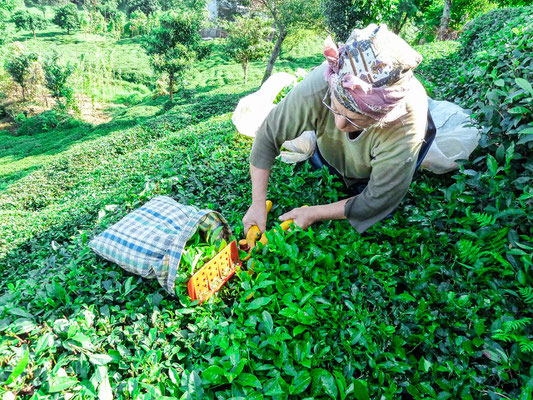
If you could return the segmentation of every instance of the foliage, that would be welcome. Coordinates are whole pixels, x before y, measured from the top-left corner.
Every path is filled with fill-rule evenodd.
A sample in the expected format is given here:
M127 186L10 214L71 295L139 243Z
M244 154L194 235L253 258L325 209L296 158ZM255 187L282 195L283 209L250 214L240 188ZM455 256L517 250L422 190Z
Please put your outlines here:
M152 14L160 10L161 8L159 0L128 0L125 4L127 5L127 9L130 14L136 11L140 11L146 15Z
M54 16L53 21L54 24L67 31L67 34L70 34L70 31L79 27L80 25L80 20L77 8L74 4L68 3L63 6L57 9Z
M323 17L320 12L319 0L259 0L255 3L258 8L264 12L273 20L277 38L268 62L266 70L263 79L263 83L271 74L275 63L281 51L284 40L291 32L301 29L308 29L321 30Z
M20 136L37 135L41 133L52 131L58 132L62 130L72 129L82 124L73 119L67 114L60 110L50 110L29 118L25 118L16 132L16 136Z
M408 20L415 19L423 24L426 23L426 19L419 18L420 14L424 14L432 2L425 0L396 0L392 1L384 0L373 1L369 0L358 1L344 0L324 0L320 3L324 13L326 26L338 41L346 41L353 29L358 28L362 28L371 23L386 23L392 31L399 33ZM442 7L439 12L442 14Z
M18 30L22 30L23 29L31 31L35 38L35 31L44 29L47 25L47 20L40 14L31 12L27 10L17 10L12 16L12 20Z
M76 69L76 65L69 63L65 64L60 61L60 55L56 52L54 52L45 59L43 65L45 76L46 87L51 91L53 96L56 100L57 106L62 110L67 110L70 108L76 108L73 88L69 84L69 79ZM62 102L61 98L64 98L64 103Z
M379 13L388 6L388 2L384 0L376 1L359 1L355 2L348 0L333 0L327 1L323 0L322 5L324 12L326 25L329 31L333 33L335 38L340 41L346 41L354 28L362 28L372 22L381 23L382 19L378 17Z
M128 32L130 37L147 34L148 30L148 19L142 11L138 10L133 12L130 16L127 24L126 25L126 32Z
M187 242L183 250L176 279L176 287L175 291L177 296L187 296L187 284L191 277L203 267L208 262L212 259L222 250L227 246L226 240L217 240L215 239L218 232L208 232L205 234L197 231Z
M12 28L10 22L9 24L11 13L15 9L16 5L16 0L5 0L0 3L0 31L3 33L0 36L0 47L4 44L9 42Z
M308 231L274 232L276 217L293 207L342 199L342 184L324 170L312 172L305 166L274 165L268 196L276 202L269 218L268 247L259 246L247 264L220 294L199 307L183 296L169 297L156 282L134 276L94 255L86 245L91 237L158 194L170 195L181 203L218 210L227 218L237 239L243 235L240 220L247 207L250 189L247 167L251 140L239 135L229 121L238 100L261 82L261 67L252 63L249 87L242 87L239 66L222 60L219 47L198 66L194 96L183 97L164 113L160 98L126 109L113 123L69 131L50 131L33 138L1 136L0 169L8 167L9 184L0 188L0 247L2 271L0 286L0 389L6 397L63 398L103 398L302 399L306 398L373 399L528 399L531 395L532 286L531 177L524 173L530 163L522 140L529 113L522 114L516 129L504 122L511 109L528 100L528 86L518 78L531 81L526 38L528 21L514 21L517 34L507 24L500 31L480 35L470 58L456 56L465 50L448 43L432 46L420 72L436 91L472 107L484 127L487 143L453 177L421 173L393 217L360 236L344 220L314 224ZM497 88L508 93L499 111L504 119L494 121L482 116L476 101L491 101L486 94ZM290 58L292 70L322 58L319 45ZM15 176L9 172L31 155L35 159ZM56 147L40 148L46 135ZM480 81L469 75L479 65ZM486 61L494 47L494 65ZM27 147L15 153L17 142ZM279 65L289 68L285 59Z
M191 68L197 57L197 52L200 45L200 37L199 32L202 21L201 15L189 11L179 12L169 11L161 16L160 21L160 26L152 30L145 40L144 45L147 53L150 57L151 64L156 72L161 73L166 73L169 78L169 88L170 102L173 98L174 84L177 80L178 85L183 85L183 79L187 71Z
M99 12L103 15L106 20L112 20L116 19L118 12L119 14L118 8L118 4L117 0L100 0L96 6Z
M272 47L269 37L272 32L271 22L261 17L237 17L235 21L228 24L226 28L228 34L227 41L227 50L229 55L242 65L244 76L244 82L246 85L247 77L248 65L250 61L260 60L267 56Z
M456 32L462 29L463 25L477 16L497 7L495 0L457 0L452 2L449 29ZM420 21L420 26L418 38L427 41L433 41L436 36L443 12L443 7L441 2L434 2L423 12L423 17Z
M35 53L20 53L20 54L11 56L11 58L7 59L5 66L6 70L10 75L16 83L20 85L22 89L22 93L23 101L27 100L26 99L26 93L27 85L32 82L32 67L34 63L38 61L38 55Z
M415 70L415 74L424 86L428 95L433 99L442 100L444 96L445 87L449 80L448 73L454 69L459 61L457 59L457 52L461 44L455 41L436 41L420 46L414 46L414 49L422 55L424 61L420 67Z
M88 12L84 12L79 14L80 20L80 27L85 33L103 34L107 33L107 22L103 15L100 11L95 9Z

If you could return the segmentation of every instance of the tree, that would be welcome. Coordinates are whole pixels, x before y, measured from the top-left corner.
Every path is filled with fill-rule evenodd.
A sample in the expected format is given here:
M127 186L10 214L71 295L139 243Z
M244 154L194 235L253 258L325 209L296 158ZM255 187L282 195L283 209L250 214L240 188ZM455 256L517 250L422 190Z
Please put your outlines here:
M43 29L47 26L47 21L44 17L39 14L33 13L27 10L17 10L12 16L12 21L15 25L18 30L27 30L31 31L35 39L36 37L36 31Z
M126 28L129 32L131 37L145 34L147 29L148 24L148 20L146 15L142 11L138 10L133 12L130 16L129 22L126 24Z
M60 61L59 54L54 51L51 55L44 60L43 67L45 75L45 86L52 92L52 96L56 99L57 104L60 109L66 109L75 104L74 96L74 92L71 86L69 86L68 81L71 75L75 72L76 66L70 63L64 64ZM65 103L61 102L61 98L65 98Z
M0 46L8 42L10 39L12 29L12 25L8 22L10 22L11 11L12 12L16 6L16 0L2 0L0 3L0 32L2 33L0 36Z
M263 82L270 77L276 60L280 53L283 42L289 33L296 29L304 28L319 29L322 25L322 16L319 5L321 0L257 0L256 3L260 9L266 12L273 20L277 38L270 57L268 61L267 67L263 78Z
M443 11L437 36L438 41L439 40L443 40L445 39L448 28L450 21L451 16L452 0L445 0L444 3Z
M249 62L261 59L267 56L269 51L272 49L272 44L268 39L272 32L271 23L263 18L257 17L249 17L247 18L237 17L236 21L228 24L227 29L228 34L226 46L228 53L237 61L241 63L244 74L244 85L247 81L247 75Z
M129 14L135 11L142 11L145 15L149 15L157 11L161 10L161 8L159 0L130 0L123 2Z
M328 30L332 32L336 40L345 42L354 28L363 28L371 23L386 23L390 24L393 31L398 32L410 16L416 15L416 9L426 0L360 0L356 1L352 0L322 0L322 7L324 11L325 20Z
M161 16L160 21L160 26L152 30L145 39L143 45L150 58L151 65L157 73L166 73L168 76L170 101L173 101L174 86L177 81L181 86L184 75L190 68L197 58L197 52L200 47L201 39L199 32L203 21L201 14L188 11L169 11Z
M62 7L58 8L55 15L53 19L53 23L57 25L61 28L66 30L68 35L71 31L69 30L78 28L80 25L80 20L77 7L73 3L68 3Z
M26 99L26 91L27 85L31 77L31 68L33 64L38 60L38 55L34 53L21 53L23 54L16 55L7 60L5 66L6 70L10 75L14 81L20 85L22 89L22 96L24 102Z
M403 27L409 19L411 19L417 15L419 8L416 1L410 0L400 0L397 5L395 12L393 12L387 22L390 26L391 30L396 34L399 34Z
M101 0L96 7L102 14L106 20L110 20L116 17L118 12L118 4L117 0Z

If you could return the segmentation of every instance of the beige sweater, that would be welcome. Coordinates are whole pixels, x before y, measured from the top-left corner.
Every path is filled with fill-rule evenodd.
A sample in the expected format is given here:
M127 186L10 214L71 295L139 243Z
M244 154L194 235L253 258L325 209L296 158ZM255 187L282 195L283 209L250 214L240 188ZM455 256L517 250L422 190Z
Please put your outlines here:
M336 128L333 114L321 103L327 89L327 83L324 78L325 63L307 75L269 114L257 133L250 156L250 164L261 169L270 169L284 141L296 138L304 131L315 130L317 134L317 145L325 160L343 176L347 185L369 180L368 186L362 193L349 200L345 206L345 215L353 227L359 232L363 232L386 216L397 207L407 192L414 173L418 153L424 138L427 124L427 96L421 84L414 77L406 101L407 114L399 119L382 127L369 128L352 141L346 133Z

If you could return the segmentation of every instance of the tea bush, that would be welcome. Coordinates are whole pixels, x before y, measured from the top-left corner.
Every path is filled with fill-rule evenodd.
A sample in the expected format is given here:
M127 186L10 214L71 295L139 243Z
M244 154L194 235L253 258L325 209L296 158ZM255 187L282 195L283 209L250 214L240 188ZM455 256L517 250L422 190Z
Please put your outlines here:
M204 399L453 399L531 399L533 384L531 305L532 301L531 163L528 136L530 113L512 113L514 107L528 107L528 86L518 79L531 80L531 66L527 54L527 21L506 37L497 32L470 58L457 58L463 49L453 47L428 59L419 72L442 96L472 108L485 133L481 148L455 175L437 176L421 172L394 216L359 236L346 221L331 221L288 233L268 231L269 246L259 246L244 268L254 268L254 274L241 273L218 295L199 308L185 296L172 298L155 283L130 274L94 255L87 246L89 238L157 194L169 195L181 203L219 210L234 229L235 238L243 235L240 222L249 202L248 156L252 141L235 133L229 113L245 90L225 83L217 93L183 96L172 108L133 127L123 128L119 125L106 136L77 145L51 163L12 184L0 194L2 277L0 284L0 390L35 399L83 398ZM343 196L340 182L326 172L275 164L268 195L275 203L267 226L275 226L276 217L292 207L338 200ZM491 119L482 107L497 107L486 91L495 91L504 100ZM209 77L220 75L224 65L212 67ZM482 51L502 55L495 64ZM520 53L507 49L510 39Z
M57 130L64 130L73 128L84 125L84 123L76 120L69 115L67 113L55 110L49 110L32 117L24 119L16 132L16 136L29 135L33 135L53 130L59 127L61 128Z

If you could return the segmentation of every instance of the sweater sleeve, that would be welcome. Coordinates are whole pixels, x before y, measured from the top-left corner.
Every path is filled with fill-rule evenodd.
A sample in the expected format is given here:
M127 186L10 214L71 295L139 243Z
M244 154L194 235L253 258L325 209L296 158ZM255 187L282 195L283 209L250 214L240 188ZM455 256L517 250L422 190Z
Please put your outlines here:
M261 169L270 169L275 159L280 153L281 146L285 141L294 139L307 130L315 130L324 108L321 103L322 97L327 89L327 85L323 75L325 67L321 66L310 72L301 83L297 84L289 93L268 115L256 134L250 156L250 163L254 166Z
M404 134L412 127L402 126L398 128L401 132L397 132L377 147L371 163L371 173L367 187L358 195L347 202L345 206L345 214L350 223L358 232L362 233L388 215L398 206L408 190L415 170L417 157L422 143L420 139L416 140L417 135L408 135Z

